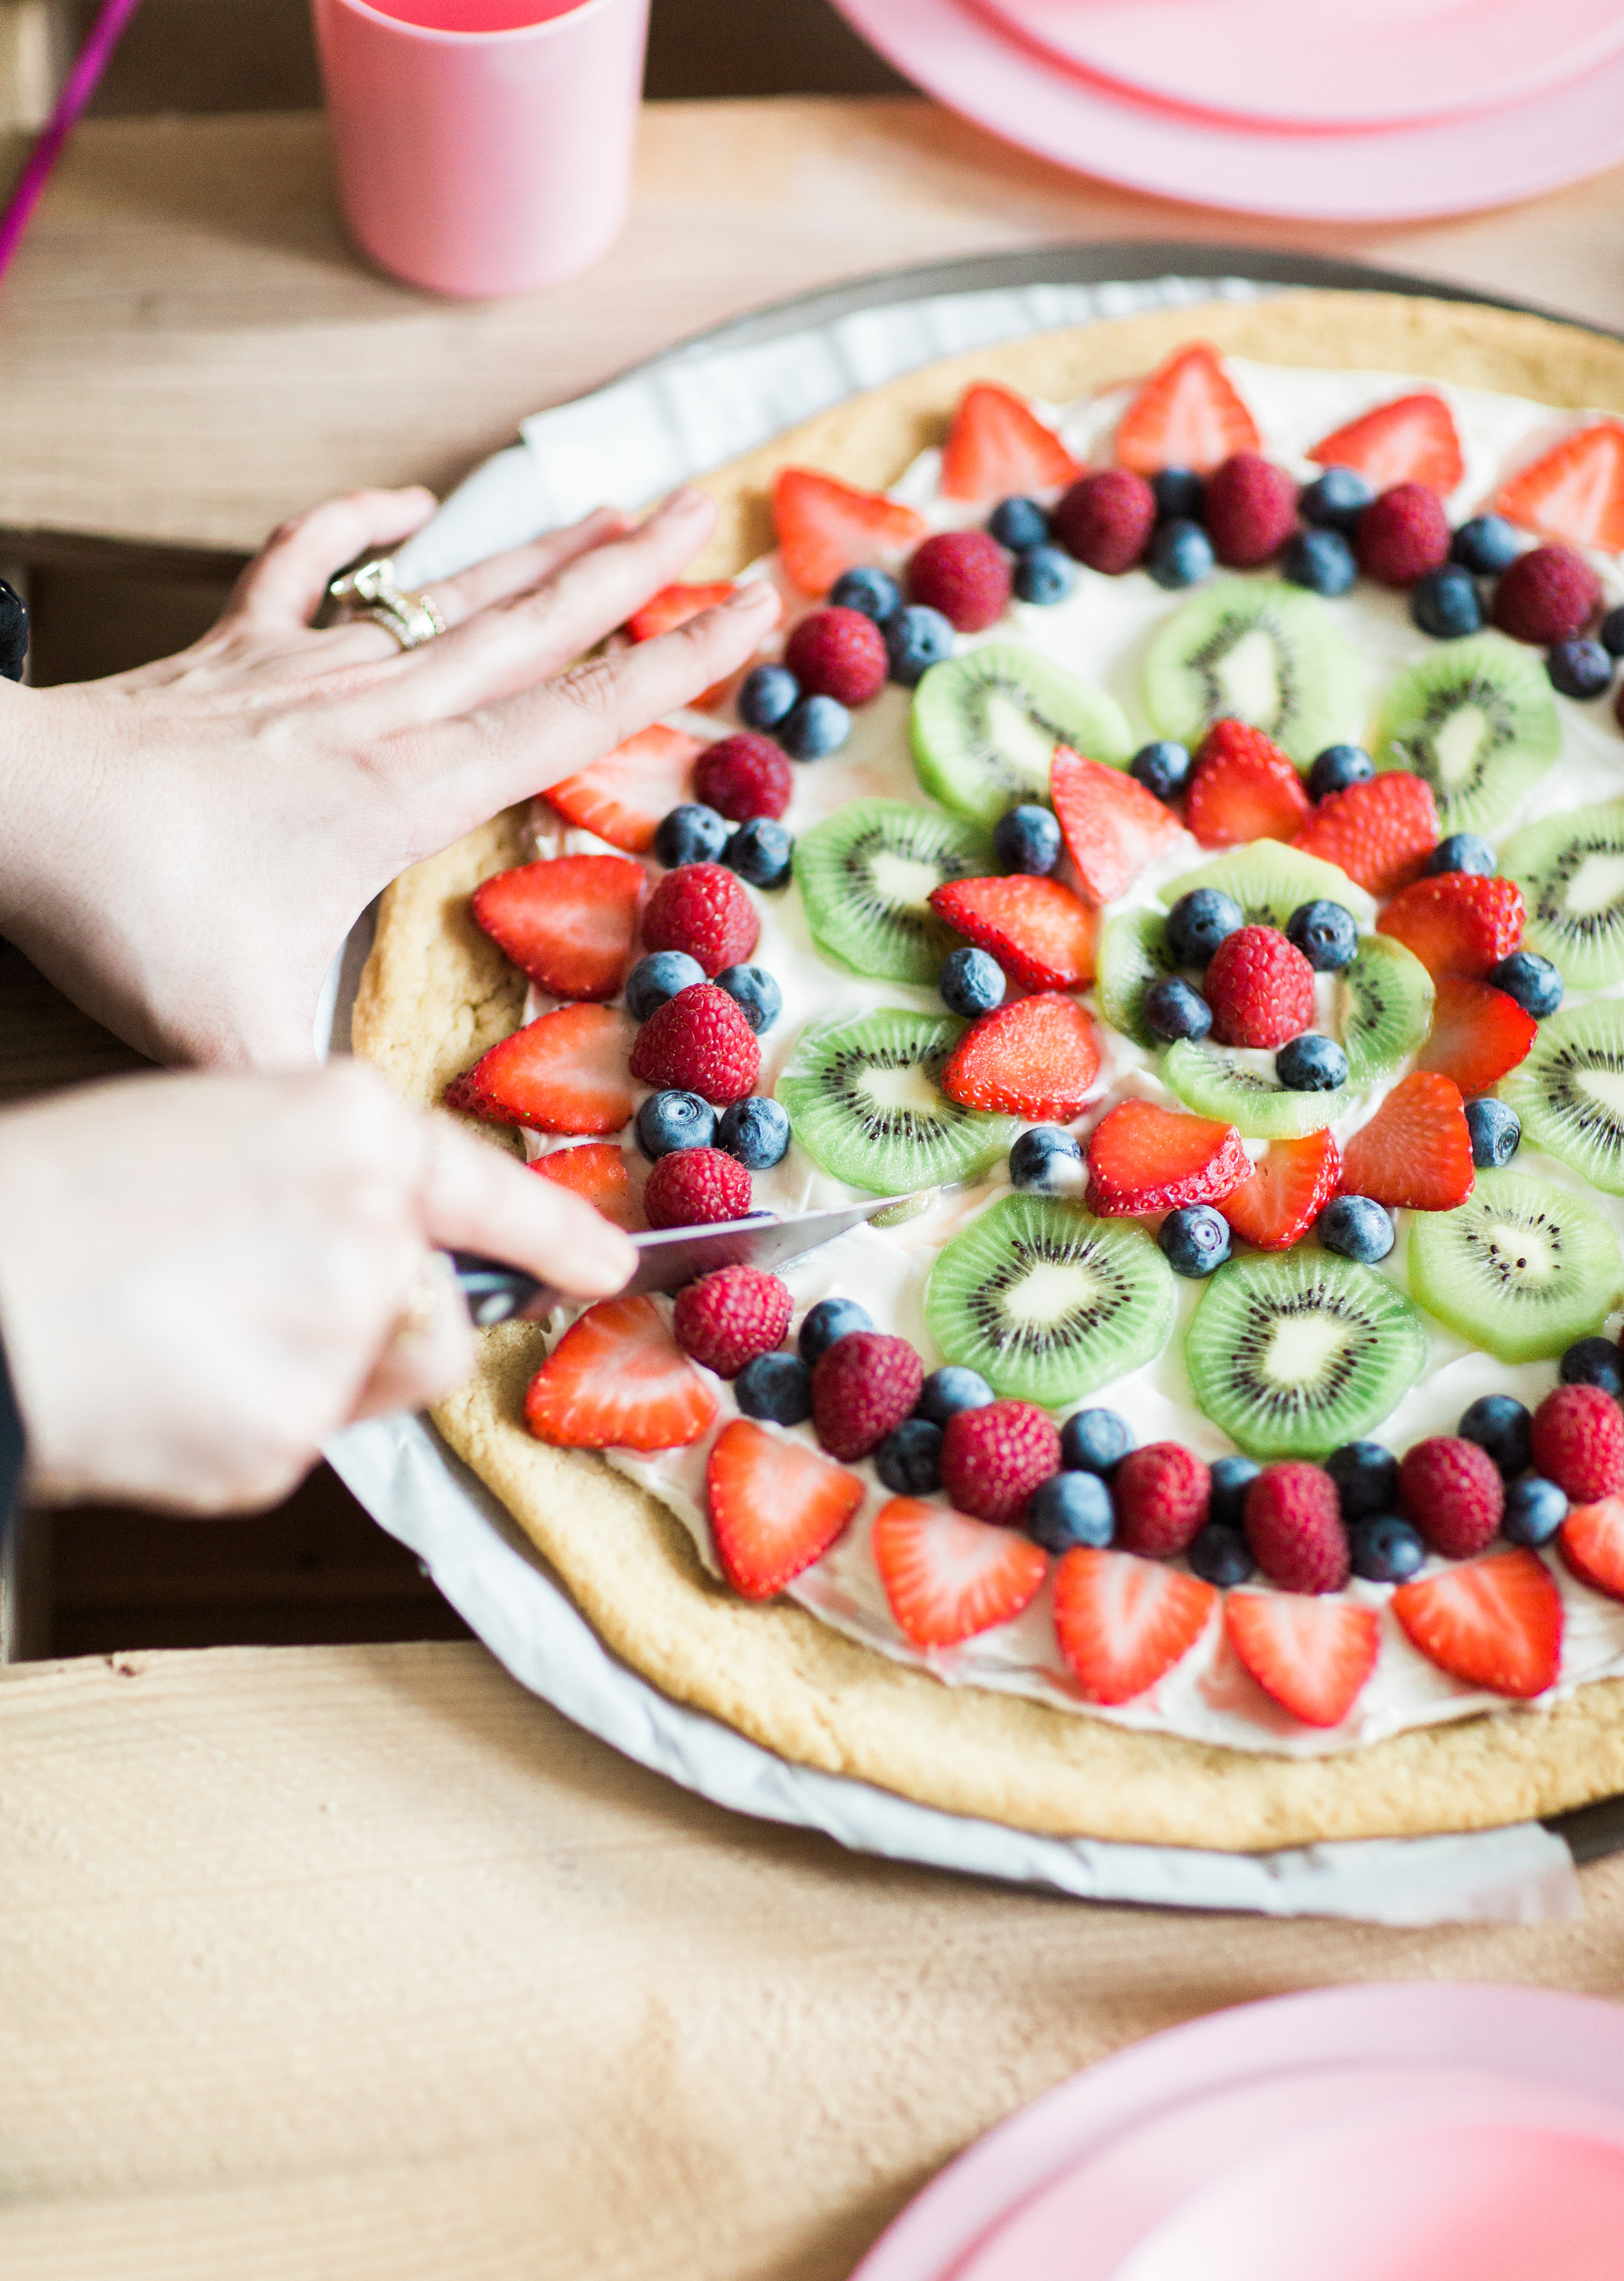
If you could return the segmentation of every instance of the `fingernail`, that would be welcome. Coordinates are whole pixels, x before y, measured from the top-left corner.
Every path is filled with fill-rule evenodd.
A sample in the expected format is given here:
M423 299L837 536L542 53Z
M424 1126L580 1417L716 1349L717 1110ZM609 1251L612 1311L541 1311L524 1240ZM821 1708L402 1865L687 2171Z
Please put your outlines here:
M745 614L760 613L766 603L771 604L771 615L775 617L779 615L781 605L780 599L772 585L764 578L754 577L743 582L723 607L727 609Z
M675 491L664 501L658 511L656 519L661 521L686 519L700 510L707 504L706 494L692 487L684 485Z

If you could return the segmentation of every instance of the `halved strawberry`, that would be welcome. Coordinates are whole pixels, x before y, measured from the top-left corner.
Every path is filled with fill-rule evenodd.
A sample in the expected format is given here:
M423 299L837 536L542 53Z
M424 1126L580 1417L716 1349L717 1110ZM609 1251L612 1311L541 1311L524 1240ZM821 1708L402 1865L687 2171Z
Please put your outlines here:
M730 1584L752 1601L771 1599L834 1543L862 1503L865 1492L861 1478L807 1446L744 1419L735 1419L719 1435L708 1460L706 1480L708 1509L716 1553Z
M1218 1208L1234 1233L1260 1249L1284 1249L1300 1241L1336 1192L1341 1174L1341 1156L1335 1141L1329 1129L1303 1138L1274 1141L1252 1168L1251 1175L1221 1202Z
M970 501L998 501L1013 495L1042 492L1070 485L1082 471L1053 429L1043 423L1022 398L998 384L983 383L971 385L958 404L943 452L940 486L947 498Z
M627 630L634 643L641 643L674 630L705 610L729 601L736 590L732 581L701 584L674 583L659 591L627 620Z
M1011 1529L994 1526L923 1498L895 1497L883 1506L873 1523L873 1556L895 1621L910 1640L923 1648L948 1647L1011 1620L1033 1600L1047 1574L1048 1558L1034 1543Z
M1056 1635L1061 1651L1085 1699L1102 1705L1119 1705L1145 1691L1183 1658L1204 1630L1218 1596L1212 1586L1181 1570L1126 1552L1079 1547L1064 1554L1055 1573L1054 1602Z
M1099 1071L1099 1053L1090 1017L1070 997L1046 992L1016 1001L980 1017L963 1038L940 1072L940 1086L948 1098L968 1107L1039 1122L1068 1122L1079 1114Z
M1481 979L1520 944L1527 909L1520 888L1509 878L1463 872L1450 872L1419 879L1393 897L1377 922L1377 929L1407 947L1435 978L1452 973Z
M1235 453L1258 451L1262 438L1249 411L1227 376L1216 347L1199 341L1179 349L1145 382L1119 421L1114 444L1119 464L1148 476L1167 466L1208 472Z
M1289 758L1262 731L1232 718L1215 723L1200 745L1186 803L1187 826L1203 847L1226 847L1266 839L1289 842L1311 811L1301 777Z
M619 1146L607 1142L589 1142L556 1150L533 1160L530 1170L583 1197L612 1223L630 1232L641 1225L632 1200L628 1166Z
M688 798L692 764L704 746L700 739L657 723L624 742L584 769L549 787L544 796L560 816L633 854L646 853L664 815Z
M594 1304L571 1326L531 1381L523 1405L526 1422L535 1438L555 1446L588 1449L623 1448L646 1452L689 1445L706 1432L715 1418L718 1401L693 1365L680 1350L650 1298L617 1296Z
M1614 1598L1624 1599L1624 1497L1612 1496L1592 1504L1571 1507L1558 1531L1558 1543L1567 1565L1579 1578L1593 1589Z
M1466 1097L1487 1091L1526 1057L1537 1036L1538 1023L1505 993L1482 982L1455 974L1444 974L1436 982L1431 1031L1417 1058L1417 1067L1445 1074Z
M993 954L1016 982L1031 990L1053 991L1079 988L1094 978L1094 916L1064 885L1052 878L1017 874L947 882L930 893L930 907L952 927Z
M512 1121L505 1113L491 1105L482 1089L475 1084L476 1068L470 1068L452 1079L445 1086L441 1097L443 1107L452 1112L504 1125Z
M1343 1150L1342 1192L1367 1196L1388 1208L1447 1211L1467 1200L1475 1182L1471 1141L1459 1089L1447 1076L1418 1069L1403 1079L1386 1097L1373 1117L1349 1138Z
M1412 1643L1424 1656L1458 1680L1519 1699L1536 1697L1555 1683L1559 1673L1564 1609L1555 1580L1536 1552L1525 1547L1465 1563L1399 1586L1393 1597L1391 1609Z
M1447 403L1434 392L1410 394L1377 407L1333 431L1310 449L1305 456L1320 466L1346 466L1365 476L1377 493L1406 482L1425 485L1444 497L1461 482L1465 469L1458 433Z
M1291 843L1299 849L1336 865L1372 894L1389 895L1417 878L1440 833L1433 792L1424 780L1404 771L1388 771L1322 799Z
M630 1117L635 1104L627 1067L636 1027L623 1011L595 1004L574 1004L550 1010L492 1048L469 1072L470 1086L482 1102L481 1114L542 1132L588 1135L618 1131Z
M1051 797L1069 852L1086 894L1098 906L1121 894L1153 854L1179 836L1179 825L1174 814L1133 777L1057 745L1051 765Z
M609 998L618 992L630 963L638 909L646 880L642 866L623 856L577 854L520 866L484 880L474 893L471 907L476 922L540 988L562 1000L592 1001Z
M1330 1596L1315 1597L1295 1592L1233 1591L1225 1598L1225 1625L1231 1644L1250 1676L1276 1701L1307 1726L1334 1728L1346 1718L1376 1663L1380 1643L1380 1620L1378 1610Z
M1578 430L1510 479L1494 502L1496 512L1546 537L1614 551L1624 549L1624 426L1605 421Z
M1095 1127L1087 1144L1090 1207L1101 1216L1129 1216L1156 1213L1195 1203L1218 1203L1249 1179L1253 1166L1234 1126L1171 1110L1138 1097L1130 1097L1111 1109Z
M795 585L809 596L822 597L847 568L882 562L909 548L926 533L927 523L915 510L879 494L861 491L818 471L792 467L781 468L773 485L772 511L784 568Z

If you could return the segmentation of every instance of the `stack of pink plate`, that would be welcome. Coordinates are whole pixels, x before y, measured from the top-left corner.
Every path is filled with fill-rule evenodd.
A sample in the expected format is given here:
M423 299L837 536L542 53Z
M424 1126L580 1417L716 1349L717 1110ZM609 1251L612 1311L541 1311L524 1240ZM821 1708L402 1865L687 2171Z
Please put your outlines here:
M1515 200L1570 182L1624 159L1624 6L1620 0L835 0L847 19L890 61L932 95L1005 138L1086 174L1209 206L1308 219L1388 220L1449 213Z

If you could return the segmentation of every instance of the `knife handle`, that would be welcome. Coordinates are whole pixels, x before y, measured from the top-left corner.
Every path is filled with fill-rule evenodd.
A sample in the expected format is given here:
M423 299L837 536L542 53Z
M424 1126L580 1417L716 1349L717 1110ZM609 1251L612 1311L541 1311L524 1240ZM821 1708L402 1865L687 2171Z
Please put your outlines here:
M460 1251L449 1254L457 1284L476 1328L491 1327L522 1313L532 1319L562 1301L565 1295L531 1275L479 1255Z

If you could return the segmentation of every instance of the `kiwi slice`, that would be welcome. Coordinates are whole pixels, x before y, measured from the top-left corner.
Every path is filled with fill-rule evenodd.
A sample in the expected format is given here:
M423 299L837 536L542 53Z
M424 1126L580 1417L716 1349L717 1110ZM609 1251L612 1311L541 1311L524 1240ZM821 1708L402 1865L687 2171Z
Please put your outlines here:
M1346 1087L1332 1092L1292 1091L1281 1086L1272 1074L1270 1056L1182 1039L1169 1048L1160 1073L1187 1107L1202 1116L1233 1125L1243 1137L1263 1139L1300 1138L1330 1125L1347 1106Z
M1224 579L1200 589L1157 629L1145 654L1144 706L1158 733L1193 746L1215 719L1237 718L1264 731L1303 769L1324 746L1355 737L1360 726L1360 676L1355 654L1320 602L1299 587L1278 581Z
M1125 914L1110 921L1102 932L1098 948L1096 986L1099 1009L1107 1023L1144 1048L1154 1050L1160 1043L1143 1024L1142 1007L1145 994L1155 982L1178 971L1167 939L1165 915L1159 910L1148 909Z
M1339 997L1342 1040L1349 1063L1348 1087L1365 1087L1388 1074L1425 1040L1431 1025L1435 990L1432 977L1413 954L1393 938L1372 933L1363 938L1357 955L1341 977Z
M808 925L819 950L833 962L868 977L924 984L934 983L945 956L963 939L931 912L927 896L948 879L986 876L997 869L989 836L974 824L907 801L873 799L850 801L799 839L793 864Z
M910 735L916 773L922 786L951 812L992 826L1012 805L1048 799L1055 745L1063 743L1088 757L1117 767L1125 766L1133 747L1125 717L1112 698L1089 688L1038 652L1007 643L990 643L940 662L924 674L912 702Z
M1372 897L1336 866L1274 841L1257 841L1168 884L1164 893L1171 898L1210 886L1229 894L1241 908L1246 923L1269 924L1284 931L1293 912L1305 902L1326 898L1348 909L1362 930L1374 925L1375 906Z
M1128 1221L1098 1219L1075 1203L1015 1194L991 1207L943 1248L930 1272L924 1300L926 1322L946 1358L978 1371L1001 1395L1052 1406L1066 1404L1149 1361L1161 1352L1171 1333L1177 1300L1173 1276L1153 1238Z
M1624 1195L1624 1001L1600 1001L1560 1010L1542 1023L1528 1056L1501 1084L1499 1093L1520 1118L1526 1140L1564 1162L1603 1192Z
M1520 887L1529 911L1522 943L1553 961L1574 987L1602 987L1624 977L1624 802L1616 801L1570 810L1525 828L1506 842L1501 852L1501 870Z
M1415 1214L1410 1231L1407 1257L1410 1287L1416 1299L1434 1316L1472 1344L1512 1364L1559 1355L1575 1340L1598 1330L1620 1287L1619 1241L1601 1212L1568 1190L1510 1170L1480 1171L1470 1199L1451 1211Z
M973 1177L1004 1154L1018 1128L1018 1120L970 1110L950 1101L939 1088L939 1071L969 1025L951 1017L883 1009L824 1017L804 1030L777 1083L777 1094L789 1115L794 1137L825 1171L852 1185L877 1194L909 1191Z
M1380 707L1372 754L1378 769L1405 769L1422 777L1433 789L1442 833L1493 831L1504 825L1558 756L1561 730L1550 681L1538 653L1490 631L1439 644L1392 684Z
M1279 1256L1237 1259L1220 1268L1206 1286L1187 1336L1186 1362L1196 1403L1249 1455L1261 1458L1315 1456L1368 1433L1388 1415L1424 1368L1428 1342L1422 1317L1410 1299L1372 1269L1305 1246Z

